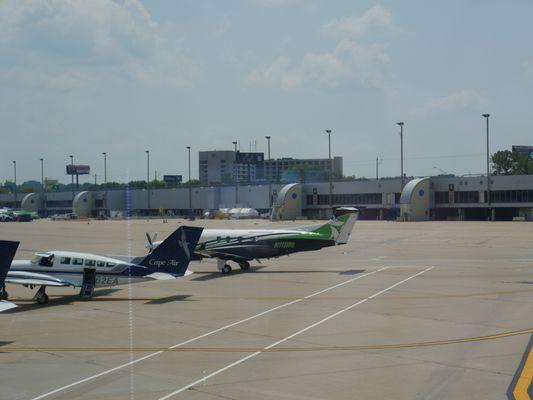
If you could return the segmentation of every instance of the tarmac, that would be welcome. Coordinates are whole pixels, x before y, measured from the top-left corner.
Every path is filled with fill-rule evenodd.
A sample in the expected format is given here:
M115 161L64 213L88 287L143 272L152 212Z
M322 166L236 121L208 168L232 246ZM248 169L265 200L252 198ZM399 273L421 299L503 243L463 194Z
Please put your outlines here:
M437 399L532 399L533 366L533 224L522 222L427 222L413 223L358 221L347 245L253 263L251 271L243 272L235 268L231 275L220 275L213 260L190 264L193 275L169 281L157 281L97 290L92 300L80 300L77 290L48 288L50 303L43 307L31 301L35 290L8 284L9 298L20 306L0 315L0 399L154 399ZM230 221L202 220L191 222L169 219L167 224L159 220L105 221L40 221L0 224L0 238L21 241L16 259L32 258L35 252L58 249L112 255L145 255L145 232L156 233L161 240L181 224L210 227L288 227L304 225L312 221L278 222L259 220Z

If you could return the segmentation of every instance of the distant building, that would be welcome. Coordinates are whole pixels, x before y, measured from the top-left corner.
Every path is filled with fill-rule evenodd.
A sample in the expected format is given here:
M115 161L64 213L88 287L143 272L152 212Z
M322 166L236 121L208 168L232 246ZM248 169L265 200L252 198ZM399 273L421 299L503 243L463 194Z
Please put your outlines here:
M282 158L278 159L266 160L264 170L265 180L276 182L307 181L320 181L327 180L329 176L330 166L330 162L329 158L311 159ZM333 157L331 161L333 177L340 178L343 176L343 157Z
M199 151L199 178L202 185L241 183L266 182L320 181L329 179L330 162L328 158L314 159L305 159L285 158L268 160L264 160L264 153L231 151ZM342 177L343 171L343 157L335 157L331 160L333 177L338 178Z

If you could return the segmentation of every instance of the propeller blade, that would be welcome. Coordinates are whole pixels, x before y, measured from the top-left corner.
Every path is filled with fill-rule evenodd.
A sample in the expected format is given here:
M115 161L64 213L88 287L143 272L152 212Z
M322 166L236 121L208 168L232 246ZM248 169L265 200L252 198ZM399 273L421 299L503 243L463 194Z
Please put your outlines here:
M153 244L152 239L148 232L145 232L146 237L148 242L150 246L150 248Z

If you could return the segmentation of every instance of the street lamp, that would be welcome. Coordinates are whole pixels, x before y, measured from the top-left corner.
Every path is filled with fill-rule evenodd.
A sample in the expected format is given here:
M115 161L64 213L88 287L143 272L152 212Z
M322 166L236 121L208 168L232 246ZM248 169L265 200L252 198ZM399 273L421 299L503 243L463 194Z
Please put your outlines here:
M404 185L404 172L403 153L403 130L404 122L398 122L397 125L400 126L401 149L401 191L403 191Z
M150 200L151 202L150 195L150 174L149 170L150 162L150 154L149 150L145 150L145 151L147 158L147 202L148 214L150 214L150 207L151 209Z
M104 211L107 216L107 154L106 152L102 152L102 154L104 157L104 202L103 207L104 205Z
M491 212L490 208L491 202L491 189L490 166L490 161L489 138L489 120L490 114L486 113L481 115L486 119L486 163L487 185L487 198L486 202L489 209L489 213ZM492 216L490 214L488 218L492 220Z
M235 156L234 166L233 177L235 181L235 207L237 207L238 201L238 186L239 176L239 172L237 169L237 160L236 156L237 150L237 141L233 141Z
M188 189L189 209L189 216L192 217L192 198L191 177L191 147L189 146L185 146L188 151Z
M271 187L272 175L272 164L270 163L269 168L268 180L269 186L269 208L273 207L272 206L272 192ZM270 144L271 136L264 136L266 137L268 146L267 145L268 153L268 161L272 160L271 159L270 150Z
M74 183L73 166L73 155L69 155L71 162L71 172L70 170L71 176L71 199L73 202L74 198Z
M44 158L40 158L41 166L41 208L44 216L46 216L46 206L45 191L44 172Z
M332 211L333 205L332 193L333 189L332 178L332 174L333 166L332 168L331 147L331 134L332 130L328 129L324 131L328 134L328 149L329 169L329 203L330 211Z
M17 196L17 169L16 167L17 163L14 159L14 161L12 161L14 168L14 204L14 208L16 208Z

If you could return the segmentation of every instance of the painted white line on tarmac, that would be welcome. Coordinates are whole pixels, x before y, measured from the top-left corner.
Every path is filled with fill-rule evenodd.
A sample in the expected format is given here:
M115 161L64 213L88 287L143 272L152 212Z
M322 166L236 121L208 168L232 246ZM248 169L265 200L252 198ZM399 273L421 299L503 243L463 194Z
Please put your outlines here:
M266 351L295 337L325 322L370 300L381 295L406 282L434 268L435 267L429 267L424 270L392 285L383 290L379 291L368 297L353 304L322 319L290 335L267 346L260 350L246 356L191 383L173 392L158 399L159 400L166 400L191 388L205 382L206 380L222 373L223 372L241 364L252 358L261 354Z
M363 274L327 288L298 299L285 303L262 312L219 328L169 347L168 349L172 349L180 347L239 325L278 310L303 301L307 299L311 298L345 285L357 280L387 269L390 267L383 267L378 270ZM160 350L110 369L103 371L99 373L74 382L35 397L31 400L38 400L46 398L81 384L85 383L127 367L162 354L164 351Z

